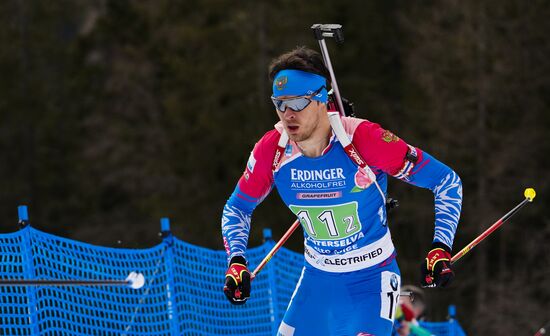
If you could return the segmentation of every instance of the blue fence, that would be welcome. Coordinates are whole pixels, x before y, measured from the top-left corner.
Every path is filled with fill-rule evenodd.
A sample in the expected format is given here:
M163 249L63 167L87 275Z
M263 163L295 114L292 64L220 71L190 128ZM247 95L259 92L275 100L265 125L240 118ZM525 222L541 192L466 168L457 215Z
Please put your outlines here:
M0 286L0 335L249 335L274 335L291 296L303 264L303 255L282 248L253 282L253 297L243 306L233 306L228 303L222 291L226 260L225 252L206 249L183 242L170 234L168 220L162 219L163 241L157 246L147 249L128 249L100 247L48 234L27 226L15 233L0 234L0 279L99 280L125 279L131 271L139 271L146 277L145 285L138 290L125 286ZM255 267L275 244L268 239L263 245L249 250L251 268ZM451 321L432 325L439 335L463 335L458 324Z

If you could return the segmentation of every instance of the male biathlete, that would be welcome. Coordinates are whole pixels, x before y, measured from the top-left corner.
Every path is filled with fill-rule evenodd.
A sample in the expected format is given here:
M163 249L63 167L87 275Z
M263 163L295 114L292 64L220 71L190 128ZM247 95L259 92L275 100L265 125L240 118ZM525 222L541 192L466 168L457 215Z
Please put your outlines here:
M435 198L435 230L432 247L421 267L423 286L444 287L450 283L454 275L450 263L450 254L461 210L462 196L461 180L454 171L424 151L410 145L392 133L367 120L348 117L336 117L336 124L330 124L327 108L327 89L330 76L319 52L303 47L299 47L274 59L270 67L270 78L273 82L273 101L280 121L256 143L243 174L223 210L222 231L229 264L225 280L224 293L232 304L244 304L250 295L250 274L247 268L246 251L252 212L275 186L284 202L300 220L304 233L305 265L279 330L279 335L289 336L314 335L390 335L400 291L400 274L386 216L387 174L411 184L431 190ZM368 166L360 168L344 149L333 125L340 125Z

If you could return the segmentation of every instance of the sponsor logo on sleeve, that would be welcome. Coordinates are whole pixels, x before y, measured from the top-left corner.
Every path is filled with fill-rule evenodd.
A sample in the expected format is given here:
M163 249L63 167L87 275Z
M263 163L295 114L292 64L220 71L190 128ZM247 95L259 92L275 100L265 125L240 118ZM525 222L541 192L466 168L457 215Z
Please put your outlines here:
M256 162L256 160L253 154L253 152L251 152L251 153L248 160L247 165L247 169L252 173L253 173Z

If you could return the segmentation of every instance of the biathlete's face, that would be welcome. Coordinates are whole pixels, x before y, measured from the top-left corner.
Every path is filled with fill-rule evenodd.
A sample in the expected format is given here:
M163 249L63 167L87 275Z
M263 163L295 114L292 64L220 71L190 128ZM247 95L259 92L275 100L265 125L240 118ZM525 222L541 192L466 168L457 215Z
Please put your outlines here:
M302 142L308 140L323 140L329 128L325 102L327 101L326 79L322 76L316 74L294 69L285 69L278 72L274 79L272 90L273 94L271 98L277 113L290 139L296 142ZM325 123L323 119L323 113L326 120Z
M319 127L323 113L326 117L326 105L315 100L311 100L311 96L282 96L276 98L282 102L289 101L301 98L308 99L309 103L302 110L296 111L287 105L283 113L278 107L276 110L279 117L290 139L296 142L308 140L315 132Z

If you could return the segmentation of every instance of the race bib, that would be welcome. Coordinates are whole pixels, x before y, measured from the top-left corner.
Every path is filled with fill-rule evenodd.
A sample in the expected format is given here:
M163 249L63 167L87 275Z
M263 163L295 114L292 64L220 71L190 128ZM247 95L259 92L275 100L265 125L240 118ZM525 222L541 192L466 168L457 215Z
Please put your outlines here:
M330 206L302 206L290 205L289 207L299 219L304 229L310 237L319 240L334 240L346 238L360 231L362 227L358 215L358 205L355 201L353 202Z

